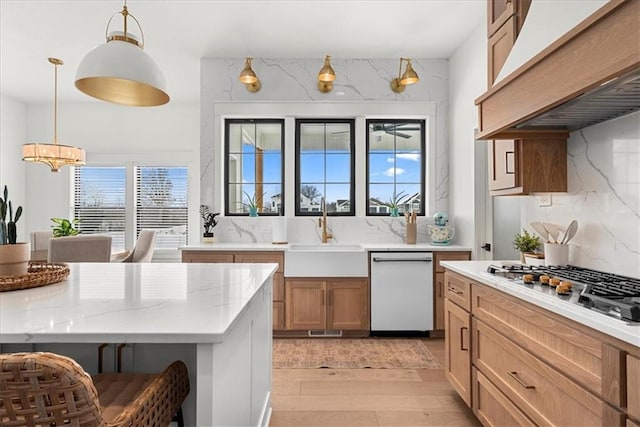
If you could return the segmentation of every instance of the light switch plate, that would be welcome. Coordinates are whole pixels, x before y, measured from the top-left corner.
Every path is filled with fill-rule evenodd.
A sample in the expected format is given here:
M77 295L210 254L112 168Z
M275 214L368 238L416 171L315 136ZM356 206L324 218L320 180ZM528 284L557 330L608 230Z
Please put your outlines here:
M551 194L542 194L537 196L538 204L539 207L547 207L552 205L552 198Z

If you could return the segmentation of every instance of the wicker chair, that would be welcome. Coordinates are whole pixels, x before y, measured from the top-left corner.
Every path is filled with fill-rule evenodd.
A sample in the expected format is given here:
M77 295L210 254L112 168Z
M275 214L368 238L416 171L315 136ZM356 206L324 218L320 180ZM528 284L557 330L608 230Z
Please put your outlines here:
M23 427L64 425L77 426L167 426L178 413L178 425L182 425L181 406L189 391L189 380L186 366L180 361L173 362L160 374L98 374L92 378L73 359L52 353L37 352L28 353L0 354L0 425L6 425Z

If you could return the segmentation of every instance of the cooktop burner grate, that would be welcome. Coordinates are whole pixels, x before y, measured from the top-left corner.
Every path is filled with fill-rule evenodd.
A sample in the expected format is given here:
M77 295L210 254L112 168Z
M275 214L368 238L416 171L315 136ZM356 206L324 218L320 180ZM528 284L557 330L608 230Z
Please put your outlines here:
M583 286L577 302L588 308L591 308L626 321L640 322L640 279L633 278L574 266L535 266L515 264L513 265L491 266L486 270L490 273L512 278L520 277L525 274L531 274L537 283L542 275L568 280Z

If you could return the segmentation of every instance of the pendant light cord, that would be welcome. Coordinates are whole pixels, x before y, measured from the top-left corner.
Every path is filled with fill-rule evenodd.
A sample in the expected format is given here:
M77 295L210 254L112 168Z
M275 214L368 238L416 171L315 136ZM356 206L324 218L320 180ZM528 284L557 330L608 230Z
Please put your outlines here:
M54 62L54 80L55 78L54 87L54 134L53 143L57 145L58 140L57 139L57 108L58 102L57 104L58 84L58 64Z

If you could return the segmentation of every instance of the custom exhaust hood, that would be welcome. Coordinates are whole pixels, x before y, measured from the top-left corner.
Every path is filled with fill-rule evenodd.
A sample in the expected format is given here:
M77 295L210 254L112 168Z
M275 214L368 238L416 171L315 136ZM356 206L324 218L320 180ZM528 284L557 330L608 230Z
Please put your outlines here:
M623 2L614 0L607 3L545 49L518 68L476 100L480 117L480 131L475 138L479 140L523 137L537 132L553 130L565 130L572 131L640 110L640 0L628 0Z

